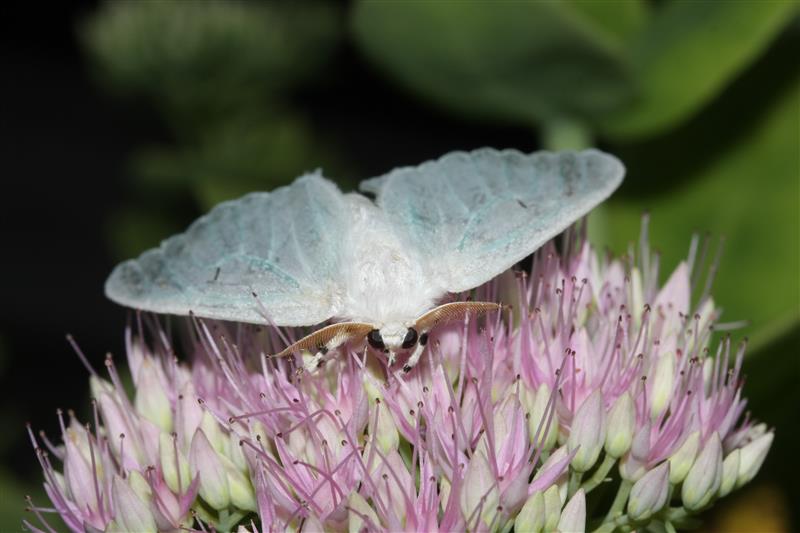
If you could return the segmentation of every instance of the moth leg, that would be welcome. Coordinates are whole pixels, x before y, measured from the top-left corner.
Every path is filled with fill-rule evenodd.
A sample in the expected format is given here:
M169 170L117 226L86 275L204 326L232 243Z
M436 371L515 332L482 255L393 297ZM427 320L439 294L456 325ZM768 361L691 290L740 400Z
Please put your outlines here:
M428 332L423 331L419 337L419 339L413 351L406 364L403 368L404 373L410 372L418 363L424 350L428 340Z
M391 351L387 350L388 356L388 366L390 367L394 366L396 359L396 355L395 351L391 350Z
M314 356L304 364L301 372L312 372L323 365L325 355L330 351L328 350L335 348L336 346L331 347L325 346L321 346Z

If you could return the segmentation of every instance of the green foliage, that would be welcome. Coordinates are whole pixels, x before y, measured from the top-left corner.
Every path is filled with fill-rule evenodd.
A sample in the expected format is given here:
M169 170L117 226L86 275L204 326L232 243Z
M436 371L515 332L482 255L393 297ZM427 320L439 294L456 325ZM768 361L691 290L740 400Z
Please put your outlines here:
M357 39L367 56L379 67L408 87L441 106L470 117L530 124L562 118L588 120L613 111L632 97L633 88L623 44L641 17L625 3L607 3L601 8L582 2L519 2L498 4L487 2L358 2L353 13L353 28Z
M328 58L337 34L336 14L329 4L315 3L292 4L251 2L186 0L181 1L129 2L108 2L82 27L83 38L101 79L122 93L138 93L150 97L181 128L255 106L260 109L265 102L308 79Z
M688 252L688 236L699 231L708 231L712 237L725 237L724 252L714 284L715 301L724 309L723 321L749 320L751 325L744 331L753 338L752 349L756 349L800 319L800 224L798 206L800 191L797 162L800 143L800 85L793 84L751 125L733 145L714 155L706 164L690 169L676 185L644 198L639 194L613 198L603 209L603 235L599 237L616 250L624 250L645 208L651 211L651 242L661 250L663 267L672 269ZM630 180L643 181L659 177L647 174L652 169L651 165L633 164ZM716 245L712 245L708 255L713 255Z
M196 199L196 210L205 211L215 204L253 190L267 190L286 183L304 171L313 170L321 161L336 167L337 157L319 157L328 151L307 126L303 110L295 109L291 101L292 92L314 82L332 55L341 30L340 15L332 4L311 2L297 3L189 0L149 2L107 2L81 26L81 35L98 79L121 94L140 97L157 108L172 136L171 143L145 149L134 156L131 168L136 192L158 213L149 220L138 206L127 206L111 220L112 249L122 258L132 256L159 242L167 228L181 229L187 191Z
M610 136L630 139L656 134L676 125L698 111L716 95L749 64L762 53L777 33L797 10L796 2L767 0L759 2L735 1L675 1L666 3L656 14L647 28L631 43L630 51L635 79L640 90L637 98L623 110L604 120L601 124L603 133Z

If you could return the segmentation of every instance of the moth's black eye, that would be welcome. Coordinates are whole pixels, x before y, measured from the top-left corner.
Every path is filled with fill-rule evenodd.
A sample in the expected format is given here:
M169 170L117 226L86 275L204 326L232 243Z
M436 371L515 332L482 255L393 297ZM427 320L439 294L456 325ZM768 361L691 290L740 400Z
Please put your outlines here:
M378 329L373 329L368 333L367 338L368 343L374 348L378 350L383 350L385 347L382 337Z
M408 329L402 344L402 348L407 349L413 347L417 341L418 337L417 331L413 328L408 328Z

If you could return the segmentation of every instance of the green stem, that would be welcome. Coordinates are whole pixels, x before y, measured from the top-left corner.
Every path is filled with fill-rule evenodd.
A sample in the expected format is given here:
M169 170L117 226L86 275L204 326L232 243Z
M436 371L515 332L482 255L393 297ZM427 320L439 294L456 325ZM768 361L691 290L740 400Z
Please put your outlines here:
M616 462L616 459L607 454L606 454L602 463L596 470L590 479L583 483L582 487L583 487L586 493L588 493L595 488L605 480L610 470Z
M599 527L592 531L592 533L611 533L620 529L629 529L629 519L627 515L622 515L613 520L604 522Z
M580 486L583 474L575 471L571 471L570 476L568 488L568 498L571 498L577 491Z
M230 514L225 510L220 512L218 524L220 532L228 532L232 530L245 515L244 513L237 511L231 512Z
M633 485L633 483L624 479L621 482L614 500L605 519L605 523L614 520L622 515L623 510Z
M572 119L558 118L550 121L544 124L541 133L544 147L551 150L578 150L586 148L591 145L591 131L581 123Z

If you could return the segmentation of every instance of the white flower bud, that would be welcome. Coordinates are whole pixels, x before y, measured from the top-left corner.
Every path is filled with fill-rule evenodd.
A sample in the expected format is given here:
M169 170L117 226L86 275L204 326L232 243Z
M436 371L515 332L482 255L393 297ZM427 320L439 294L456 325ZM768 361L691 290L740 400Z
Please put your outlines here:
M544 493L544 505L545 509L544 514L544 531L555 531L556 527L558 526L561 513L562 502L558 485L551 485Z
M544 525L545 515L545 505L543 493L536 490L527 500L514 521L514 531L530 533L537 533L541 531Z
M774 437L774 433L770 431L762 435L741 448L739 471L737 479L736 488L740 487L752 480L759 470L771 446Z
M137 412L157 426L163 431L168 433L172 431L173 425L172 408L169 399L163 386L156 365L150 358L146 358L142 364L139 374L135 399L135 407Z
M191 442L190 459L191 470L194 475L199 477L199 494L208 505L217 510L222 510L228 508L230 504L230 493L226 472L221 460L212 446L202 429L198 429Z
M530 438L543 450L550 450L555 445L558 434L558 418L554 412L550 418L548 425L548 414L547 407L552 395L550 387L546 384L541 384L535 392L526 387L522 387L521 401L528 414L528 427Z
M370 418L370 426L375 422L376 410L377 412L377 426L370 428L370 432L378 444L378 449L385 455L392 451L397 449L399 445L399 434L390 411L381 403L375 403L373 412Z
M141 500L134 490L119 476L114 475L112 482L112 494L115 513L114 520L119 532L134 533L143 533L156 532L157 528L153 517L147 504Z
M722 479L719 491L719 497L726 497L735 487L739 472L741 449L736 449L723 460Z
M592 468L598 458L603 446L606 434L605 411L602 392L598 389L585 399L573 419L569 437L567 443L569 451L575 453L571 463L573 469L579 472L585 472Z
M669 457L670 469L670 483L676 485L683 481L694 463L696 457L700 446L700 431L695 431L688 436L680 447Z
M217 421L209 411L205 410L203 413L199 426L213 449L220 454L227 455L229 444L228 436L225 434Z
M664 462L654 469L649 471L633 485L629 497L627 511L630 518L637 521L649 519L653 514L657 512L666 504L669 491L669 462Z
M475 527L474 524L482 522L486 525L491 524L497 512L497 507L499 503L499 492L493 471L484 452L479 449L472 457L466 469L464 476L460 502L462 513L465 520L472 520L468 526ZM480 519L476 520L476 511L480 508Z
M374 510L364 498L358 492L351 492L348 502L349 511L348 512L348 533L359 533L364 530L371 531L381 525L381 522ZM367 521L362 517L367 517Z
M137 470L130 470L127 479L128 483L132 489L142 501L148 502L152 496L152 490L149 484L142 474Z
M586 509L585 494L583 489L579 489L565 506L558 521L557 530L564 533L583 533L585 530L586 516Z
M630 394L626 391L615 402L609 414L605 444L605 450L611 457L618 458L627 453L631 446L636 426L636 413L634 404Z
M715 431L709 439L695 461L684 481L682 487L682 498L684 507L691 511L696 511L706 506L717 493L721 485L722 471L722 449L719 436Z
M676 357L674 351L670 351L661 355L658 360L650 390L650 414L651 420L655 421L668 407L672 397L674 382Z
M188 488L192 481L189 464L183 453L176 445L174 438L162 432L159 437L159 458L164 479L167 485L171 491L177 494L181 494Z
M228 480L228 485L230 492L231 503L239 509L256 512L258 509L255 492L250 479L231 461L223 457L222 462L226 472Z

